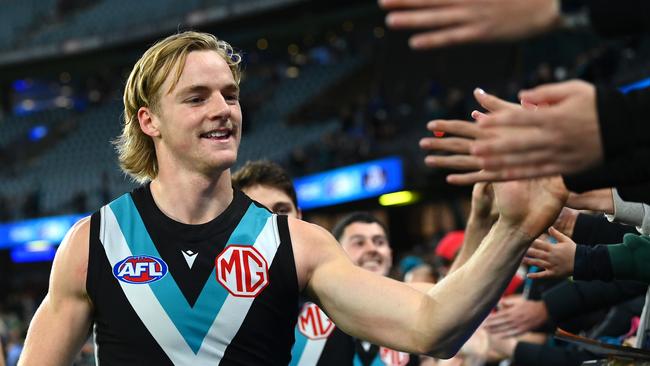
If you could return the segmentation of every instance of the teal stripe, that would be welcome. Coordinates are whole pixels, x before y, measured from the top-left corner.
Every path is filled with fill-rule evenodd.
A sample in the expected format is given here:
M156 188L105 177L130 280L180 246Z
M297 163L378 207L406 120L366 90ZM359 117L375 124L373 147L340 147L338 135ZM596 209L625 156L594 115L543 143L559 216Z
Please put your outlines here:
M378 352L376 356L371 365L372 366L385 366L385 364L381 360L381 356L379 352Z
M292 348L291 353L291 361L289 366L294 366L298 365L298 363L304 351L309 338L305 337L299 330L297 325L294 332L295 334L295 342Z
M179 288L173 277L170 269L168 274L160 280L149 284L156 297L193 352L197 354L208 332L227 297L228 293L215 279L215 270L212 271L193 308L189 304ZM126 194L112 202L109 206L115 215L121 230L133 255L148 255L161 258L149 235L130 195ZM267 211L251 205L229 239L228 244L244 244L253 245L255 240L263 228L266 220L271 215Z
M268 219L271 215L271 213L265 209L260 208L253 204L251 204L244 216L229 238L228 245L232 244L243 245L248 245L252 246L265 225Z
M358 355L355 352L353 362L353 366L364 366L361 361Z

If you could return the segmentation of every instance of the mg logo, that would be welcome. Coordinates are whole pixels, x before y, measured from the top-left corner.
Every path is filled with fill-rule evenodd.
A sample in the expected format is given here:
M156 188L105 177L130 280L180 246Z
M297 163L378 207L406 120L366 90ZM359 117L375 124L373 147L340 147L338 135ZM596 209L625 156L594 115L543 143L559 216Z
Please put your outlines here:
M265 259L253 246L241 245L228 245L217 257L215 261L217 281L230 292L233 296L242 297L256 297L268 284L268 266Z
M328 337L335 327L334 323L327 316L316 304L310 303L306 303L303 307L298 319L298 330L309 339L323 339Z
M409 361L409 354L389 349L384 347L380 347L380 357L382 362L387 366L405 366Z

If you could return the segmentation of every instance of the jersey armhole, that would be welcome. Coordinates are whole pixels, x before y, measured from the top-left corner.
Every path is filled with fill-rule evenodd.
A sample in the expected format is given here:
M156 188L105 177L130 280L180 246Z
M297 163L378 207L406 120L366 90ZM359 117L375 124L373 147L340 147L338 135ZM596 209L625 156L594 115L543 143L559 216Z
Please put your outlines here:
M102 217L98 211L92 214L90 221L90 230L88 250L88 259L86 279L86 290L90 303L94 306L97 293L96 292L96 283L98 283L98 278L97 278L99 271L97 259L99 255L103 255L102 244L100 240L100 225Z
M297 272L296 263L293 250L293 246L288 226L288 216L284 215L277 215L277 225L280 241L280 245L287 245L287 251L289 252L291 277L294 281L293 285L300 293L301 296L303 291L299 288L299 284Z

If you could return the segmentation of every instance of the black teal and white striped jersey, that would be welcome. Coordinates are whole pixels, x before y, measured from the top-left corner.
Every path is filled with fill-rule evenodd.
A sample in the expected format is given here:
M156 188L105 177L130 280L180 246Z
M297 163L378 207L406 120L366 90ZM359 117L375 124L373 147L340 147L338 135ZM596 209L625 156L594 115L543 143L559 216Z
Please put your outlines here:
M145 185L118 198L92 215L87 290L93 305L93 327L98 365L287 365L290 360L298 309L299 292L295 265L286 216L274 215L236 190L233 201L221 215L210 222L198 225L181 224L164 215L154 203L149 186Z
M398 351L364 342L345 333L333 323L325 313L315 304L308 302L303 305L295 330L296 341L292 349L292 357L290 366L413 366L421 364L419 356Z

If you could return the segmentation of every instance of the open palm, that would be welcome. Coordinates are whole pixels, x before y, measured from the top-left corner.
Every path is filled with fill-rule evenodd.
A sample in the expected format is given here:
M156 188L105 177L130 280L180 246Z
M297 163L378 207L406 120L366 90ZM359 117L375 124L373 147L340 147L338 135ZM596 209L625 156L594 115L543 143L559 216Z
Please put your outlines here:
M500 219L514 225L521 231L529 236L531 240L537 237L555 221L565 203L568 196L568 192L560 176L530 179L493 183L496 205L500 215Z

